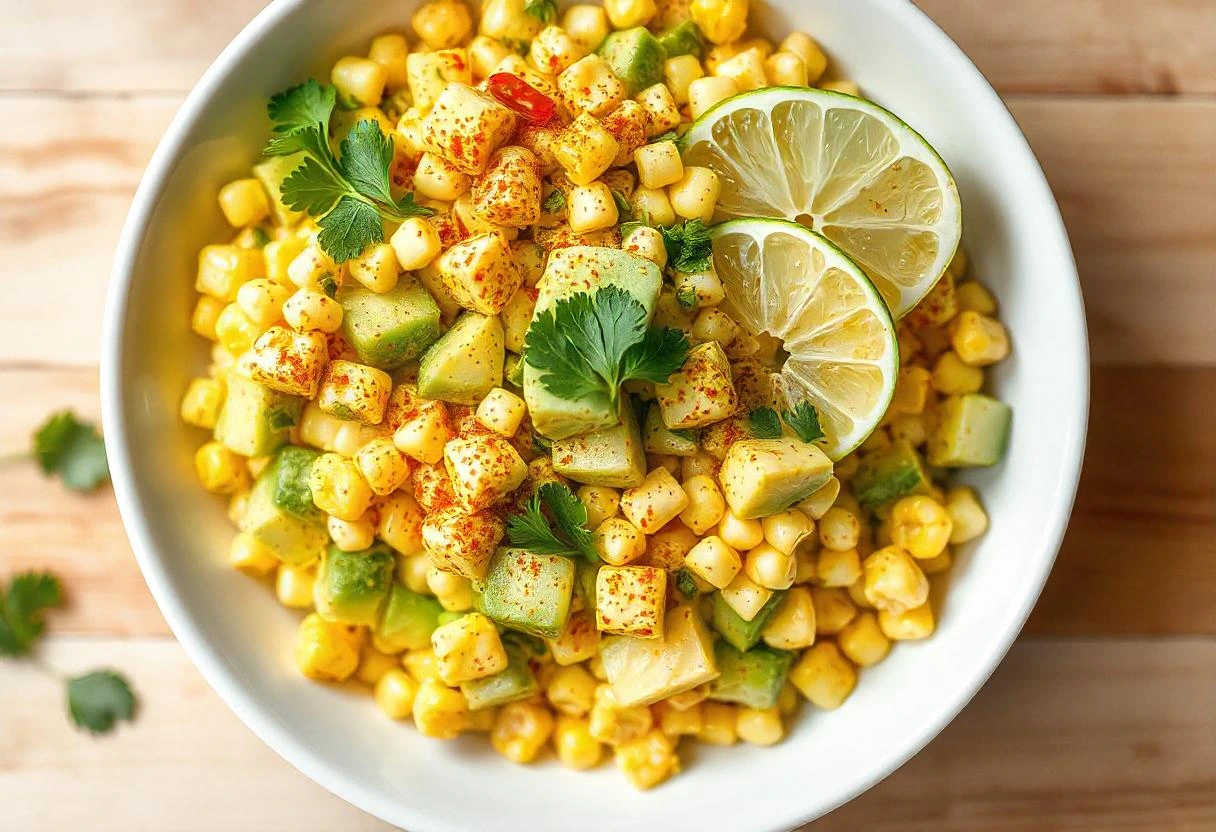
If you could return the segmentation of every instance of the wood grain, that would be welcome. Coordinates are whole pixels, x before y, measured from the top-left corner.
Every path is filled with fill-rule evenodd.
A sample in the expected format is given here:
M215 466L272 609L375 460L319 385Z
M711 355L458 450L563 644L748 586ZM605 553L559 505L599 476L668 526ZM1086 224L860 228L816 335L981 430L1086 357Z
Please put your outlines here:
M982 693L926 750L887 781L838 812L805 829L809 832L864 829L876 832L1004 832L1058 829L1151 829L1155 832L1200 832L1216 825L1216 714L1207 695L1216 681L1216 641L1031 641L1017 645ZM158 639L60 639L49 642L46 661L67 673L109 664L129 674L142 698L138 722L105 739L88 739L67 726L54 685L27 665L0 665L0 805L5 806L5 828L103 832L200 831L386 830L386 826L329 796L259 743L207 688L175 642Z
M1209 431L1211 413L1216 412L1216 368L1128 368L1101 368L1094 374L1091 434L1080 494L1066 541L1028 631L1038 635L1109 635L1216 634L1216 525L1216 436ZM0 467L0 572L35 567L51 568L82 593L52 624L58 632L143 635L166 633L165 625L141 580L108 489L88 498L70 494L38 473L30 462ZM84 414L96 413L96 374L86 369L0 369L0 389L23 390L0 429L0 449L19 450L49 410L64 405L78 406ZM1154 437L1150 447L1141 438Z
M1094 363L1167 363L1216 365L1216 338L1211 297L1200 295L1216 281L1216 167L1210 163L1210 148L1216 145L1216 101L1160 102L1142 99L1043 99L1017 97L1011 102L1055 187L1073 238L1088 309ZM0 96L0 244L20 270L8 287L6 325L0 332L0 363L94 365L100 340L100 309L117 236L131 196L155 143L177 107L176 98L90 99Z
M917 0L919 4L957 41L1000 91L1048 93L1210 93L1216 91L1216 53L1210 47L1211 34L1216 28L1216 7L1208 0L1068 0L1021 0L1015 3L994 3L989 0ZM129 91L186 91L234 34L263 7L263 0L162 0L153 4L136 0L113 0L104 4L82 4L61 0L38 3L11 3L0 36L0 90Z

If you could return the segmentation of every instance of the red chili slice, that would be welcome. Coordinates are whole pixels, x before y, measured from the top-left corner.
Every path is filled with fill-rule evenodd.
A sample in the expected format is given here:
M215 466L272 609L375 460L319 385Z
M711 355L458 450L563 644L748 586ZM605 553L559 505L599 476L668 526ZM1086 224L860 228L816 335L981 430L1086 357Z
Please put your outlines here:
M543 125L551 121L556 112L556 105L554 101L519 77L509 73L495 73L488 78L488 90L496 99L534 125Z

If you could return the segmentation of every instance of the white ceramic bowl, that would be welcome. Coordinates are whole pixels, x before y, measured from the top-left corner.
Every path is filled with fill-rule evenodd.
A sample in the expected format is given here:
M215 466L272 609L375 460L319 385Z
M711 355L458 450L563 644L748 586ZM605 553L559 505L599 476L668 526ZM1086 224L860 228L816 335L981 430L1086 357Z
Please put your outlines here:
M884 663L864 672L854 695L835 713L806 708L784 743L772 748L698 749L688 755L686 772L650 794L634 792L609 764L596 774L575 774L552 762L519 768L493 753L481 736L441 744L385 720L368 698L303 681L292 667L291 646L298 615L280 607L264 587L233 572L224 562L231 531L222 501L205 495L193 479L191 455L203 436L179 424L176 407L187 380L205 367L206 349L188 330L197 249L225 234L214 196L220 184L246 172L266 139L265 98L350 52L361 53L373 32L405 25L418 0L276 0L231 43L192 92L157 149L135 199L119 245L106 314L102 389L108 449L120 510L145 578L176 636L210 684L257 735L312 779L374 815L415 832L614 830L780 830L817 817L878 782L925 745L972 697L1013 642L1049 572L1069 514L1082 455L1087 412L1087 349L1080 293L1068 241L1052 193L1014 120L972 63L923 13L904 0L752 0L759 29L778 38L794 28L815 33L845 75L924 134L952 167L964 199L965 243L976 272L995 290L1014 343L1013 356L993 374L997 394L1015 407L1012 443L1002 466L973 474L991 516L991 529L977 546L960 554L933 639L898 646Z

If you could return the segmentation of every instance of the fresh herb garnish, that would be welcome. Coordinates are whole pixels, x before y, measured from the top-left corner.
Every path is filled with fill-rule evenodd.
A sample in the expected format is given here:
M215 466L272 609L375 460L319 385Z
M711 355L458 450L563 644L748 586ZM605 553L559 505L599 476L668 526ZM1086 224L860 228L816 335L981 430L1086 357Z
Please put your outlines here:
M640 213L633 211L630 212L628 220L620 224L620 232L623 240L627 238L632 232L641 227L653 227L653 222L650 214L648 210L642 209Z
M400 220L410 217L434 215L434 210L416 204L411 193L398 202L391 194L390 169L394 159L393 140L383 134L375 121L358 121L341 144L341 159L335 157L328 141L328 124L336 103L336 88L311 80L271 97L268 108L274 134L266 148L266 155L281 156L304 153L304 161L282 183L282 198L287 207L319 218L318 244L337 262L344 262L359 255L367 245L384 241L383 219Z
M772 439L781 437L783 431L779 415L773 408L761 407L751 411L749 418L749 429L753 436L762 439Z
M566 209L566 197L562 190L555 188L545 199L542 204L542 209L546 212L552 214L558 214L562 212Z
M28 655L45 629L44 613L62 602L62 592L58 579L50 573L30 573L16 574L6 589L0 584L0 656L16 658ZM134 717L135 699L128 683L119 675L110 671L96 671L65 680L70 715L78 726L94 733L103 733L111 730L118 719L130 720ZM54 673L40 664L35 664L49 673Z
M653 144L664 141L670 141L679 143L681 138L679 134L674 131L669 131L649 140L648 144Z
M34 453L43 472L49 475L57 474L67 488L83 492L92 491L109 478L104 442L94 425L78 420L72 411L61 411L51 416L34 434Z
M523 513L508 518L507 532L513 546L525 549L535 554L549 554L573 557L583 556L593 561L598 557L592 543L592 534L584 527L589 518L585 507L567 486L554 482L542 485L526 505ZM542 509L542 504L553 516L553 526Z
M525 8L525 12L546 24L550 24L556 19L557 11L557 0L528 0Z
M685 287L677 290L676 295L678 303L685 309L694 309L698 304L698 295L695 289L691 287Z
M678 590L687 600L692 601L696 600L701 593L689 569L685 568L681 568L672 573Z
M324 294L332 299L336 296L338 285L337 281L332 274L324 274L318 280L318 284Z
M251 236L251 248L263 248L272 240L269 234L262 226L256 226L252 229Z
M797 404L793 410L784 410L781 418L790 426L803 442L809 444L826 436L820 424L819 416L815 407L806 401L802 401Z
M707 271L710 267L712 245L708 229L700 219L686 221L681 225L660 228L668 254L668 264L674 271L691 273Z
M597 399L607 402L614 411L619 403L621 386L630 379L665 383L683 364L690 346L683 332L667 327L648 327L646 310L632 295L620 287L608 285L593 294L579 293L558 301L554 306L537 316L526 336L524 360L536 369L545 371L540 381L551 393L566 400Z
M531 445L533 452L539 455L543 455L551 453L552 449L552 442L538 433L533 432L531 438Z
M668 428L668 432L679 439L690 442L696 442L699 438L697 430L689 428Z
M611 194L617 209L619 219L623 222L630 222L633 218L633 209L628 199L624 193L616 189L612 189Z

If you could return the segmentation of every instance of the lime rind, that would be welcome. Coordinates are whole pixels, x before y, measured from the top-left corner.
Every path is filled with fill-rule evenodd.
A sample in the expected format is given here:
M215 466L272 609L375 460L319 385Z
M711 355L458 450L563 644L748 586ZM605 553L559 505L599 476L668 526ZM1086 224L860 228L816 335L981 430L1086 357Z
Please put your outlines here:
M822 448L835 461L857 448L878 426L890 403L899 371L896 325L880 293L864 272L831 240L797 223L775 218L740 218L712 226L714 267L727 293L726 305L742 326L756 334L763 331L781 340L790 357L770 378L789 407L805 399L817 408L827 436ZM784 263L764 262L769 258L786 258Z
M714 168L724 183L717 218L723 220L760 215L807 221L852 258L876 284L897 319L924 297L947 269L961 240L961 204L952 174L941 156L921 135L888 110L872 102L838 92L799 87L772 87L734 95L702 114L682 138L685 162ZM824 150L823 130L831 117L831 136L844 132L847 146L862 159L862 172L849 177L834 168L846 157L841 150ZM815 106L799 113L814 122L779 138L781 120L791 116L803 101ZM739 112L743 118L731 121L734 157L724 151L714 133L713 126ZM899 208L926 213L932 222L902 221ZM926 186L921 188L900 187L901 177ZM881 193L868 194L866 188L889 187Z

